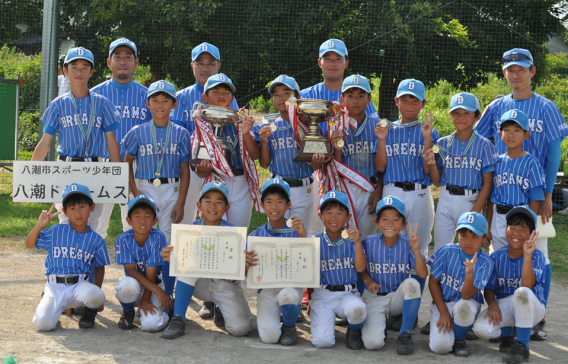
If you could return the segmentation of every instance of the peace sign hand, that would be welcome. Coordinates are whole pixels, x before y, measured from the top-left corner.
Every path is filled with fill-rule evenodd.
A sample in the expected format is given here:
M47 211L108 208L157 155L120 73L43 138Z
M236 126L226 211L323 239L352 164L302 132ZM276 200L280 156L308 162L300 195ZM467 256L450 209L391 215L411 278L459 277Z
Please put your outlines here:
M431 111L429 111L428 114L424 113L424 118L425 118L424 122L421 123L421 131L425 139L426 138L430 138L433 130L433 117Z
M42 229L46 227L51 221L54 217L58 216L61 212L58 212L54 214L52 214L52 212L55 206L53 203L49 211L43 210L40 215L37 222L36 226L41 227Z
M418 222L415 226L414 231L412 229L410 225L409 229L409 233L410 231L409 238L409 245L411 249L414 253L416 251L420 252L420 248L419 245L420 241L420 237L417 235L417 231L419 224Z
M466 274L472 274L474 269L477 258L477 252L476 252L471 260L470 261L467 257L466 260L466 262L464 263L466 271Z
M535 229L531 234L530 238L524 242L523 247L523 254L527 256L531 256L532 254L536 249L536 241L538 238L539 233Z

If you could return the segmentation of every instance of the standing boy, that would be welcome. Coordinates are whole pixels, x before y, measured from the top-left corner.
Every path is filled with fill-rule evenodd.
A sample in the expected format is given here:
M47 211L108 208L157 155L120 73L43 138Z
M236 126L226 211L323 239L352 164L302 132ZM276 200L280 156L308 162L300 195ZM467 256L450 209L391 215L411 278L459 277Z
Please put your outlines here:
M62 212L51 214L55 204L51 207L49 211L43 210L36 225L28 235L25 242L26 247L30 249L34 248L47 250L45 269L48 282L45 287L44 294L33 318L33 323L39 331L50 331L54 329L63 310L84 305L86 306L79 322L79 327L85 329L94 327L96 312L104 310L105 295L101 289L105 272L105 266L110 264L105 242L100 236L89 227L88 222L90 213L95 209L88 187L74 183L68 186L62 193L62 211L68 218L69 224L56 224L44 230L53 218ZM89 274L95 274L94 285L88 282ZM92 273L93 262L95 267Z

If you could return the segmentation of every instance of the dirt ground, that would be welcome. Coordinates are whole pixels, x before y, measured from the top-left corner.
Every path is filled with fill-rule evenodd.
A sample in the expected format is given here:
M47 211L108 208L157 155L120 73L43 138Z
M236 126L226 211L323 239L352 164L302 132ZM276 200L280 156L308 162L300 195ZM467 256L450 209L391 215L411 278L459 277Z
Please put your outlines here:
M186 335L175 340L163 340L160 334L145 333L138 329L123 331L116 326L121 313L121 307L114 295L114 287L123 274L123 269L114 263L107 269L103 288L107 299L104 312L98 315L95 327L89 330L78 329L78 315L62 316L56 330L46 333L39 333L32 324L32 319L45 284L44 267L45 252L24 252L20 250L2 250L0 254L0 338L0 359L13 354L18 363L161 363L243 363L260 362L285 363L313 361L335 363L373 363L384 360L392 362L408 362L414 360L430 363L445 363L459 361L465 363L490 363L501 362L498 345L480 340L467 342L473 353L469 358L457 358L452 355L441 356L433 354L428 347L428 337L420 334L418 328L413 331L415 350L413 356L405 357L396 355L396 332L390 332L385 346L381 351L373 352L364 349L354 352L345 347L345 328L336 328L336 346L330 349L316 349L310 342L309 320L298 325L300 337L298 344L292 347L263 344L259 339L254 318L252 332L246 337L235 338L213 324L212 320L200 320L198 312L201 302L192 301L188 314ZM531 342L531 363L567 363L568 352L568 287L553 285L547 315L547 329L550 339L540 342ZM432 300L426 288L419 315L419 328L428 321L428 303ZM254 315L256 312L256 297L252 290L245 291Z

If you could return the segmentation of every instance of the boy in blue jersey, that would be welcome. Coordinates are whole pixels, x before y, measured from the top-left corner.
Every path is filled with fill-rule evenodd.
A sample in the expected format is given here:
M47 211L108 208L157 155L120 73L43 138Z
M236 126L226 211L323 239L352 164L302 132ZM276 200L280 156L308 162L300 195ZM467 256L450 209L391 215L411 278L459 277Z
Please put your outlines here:
M442 246L455 242L455 230L459 217L465 212L472 211L481 213L491 194L493 183L493 173L498 156L494 146L490 141L473 131L473 126L480 116L480 103L473 94L463 92L455 95L451 99L449 112L456 131L450 135L439 139L437 143L437 147L427 150L424 157L425 169L429 175L432 182L438 187L442 186L436 211L434 229L435 251Z
M498 351L506 354L502 360L507 363L517 364L529 360L529 341L531 333L531 328L541 320L545 313L544 296L544 277L545 261L544 254L536 248L536 240L539 234L535 230L537 215L525 206L519 206L510 211L507 215L507 224L506 233L508 245L497 250L490 256L494 263L494 268L490 279L485 289L485 298L489 307L479 315L473 327L476 334L485 339L502 338ZM517 330L515 340L513 325Z
M493 269L493 262L481 248L487 237L487 222L484 216L476 212L466 212L459 218L457 229L459 244L449 244L442 247L429 258L428 263L431 267L429 283L429 287L433 302L430 307L430 320L431 324L429 346L434 353L443 355L453 351L454 355L461 357L468 357L471 352L467 347L465 339L468 331L473 324L483 302L482 291L487 284Z
M33 318L33 323L39 331L49 331L54 329L63 310L84 305L86 306L79 322L79 328L93 328L97 312L104 310L105 295L101 289L105 272L105 266L110 264L105 242L101 237L88 226L89 215L96 208L87 186L72 183L64 190L62 196L63 212L68 218L70 224L56 224L47 229L44 229L59 212L52 214L55 204L47 211L42 211L35 226L28 235L25 242L26 247L30 249L34 248L47 250L48 254L45 262L46 274L48 282L45 287L44 294ZM94 274L95 285L88 282L89 274ZM95 267L94 273L91 271L93 263Z
M164 291L164 285L162 281L162 269L165 264L161 254L162 249L167 246L166 238L163 232L153 228L158 220L156 216L156 204L152 199L144 195L140 194L129 202L127 221L132 228L119 236L115 244L115 259L117 264L123 265L126 276L120 279L116 287L116 297L122 305L123 311L117 326L122 329L130 330L134 327L133 322L135 315L134 307L139 306L141 330L152 332L162 331L168 323L168 314L163 312L172 308L172 303L169 296Z
M545 172L544 199L540 202L537 215L541 216L543 223L552 217L552 195L561 158L561 141L568 136L568 127L558 107L551 101L533 92L531 88L531 81L536 72L531 53L526 49L515 48L507 51L503 54L503 74L511 88L512 94L493 101L486 109L475 129L479 134L488 138L493 135L498 154L506 153L506 147L499 136L500 128L500 118L506 112L512 109L517 109L522 111L528 116L530 137L523 142L523 149L535 157ZM546 261L545 306L550 292L551 265L548 257L547 238L538 238L536 247L544 253ZM543 320L535 326L531 340L546 340L546 332L544 331L545 321Z
M183 219L184 209L189 183L189 134L187 130L169 121L170 111L178 105L175 96L175 86L168 82L163 80L151 84L149 89L146 103L152 114L152 121L136 126L125 136L122 143L126 151L125 162L129 163L130 172L129 177L130 190L133 196L144 194L156 202L158 214L159 228L165 235L167 244L170 244L172 223L179 223ZM176 277L169 277L169 264L166 263L163 278L167 294L172 296ZM133 170L133 162L137 163L136 174Z
M300 304L302 296L300 288L286 288L260 289L257 294L257 321L258 331L261 341L271 344L279 342L286 347L296 344L297 340L296 322L301 312ZM268 222L252 232L249 236L292 238L306 237L306 232L302 220L296 217L286 220L285 214L290 208L290 187L284 180L277 178L272 178L263 185L262 194L262 205L267 216ZM253 251L247 251L247 267L256 266L257 254ZM280 315L284 318L280 326Z
M413 343L411 333L413 325L417 317L421 299L421 294L419 282L409 276L411 269L415 269L417 274L421 278L427 278L428 270L419 245L420 237L416 234L417 228L410 229L410 237L399 234L407 226L404 203L398 198L391 196L387 196L377 203L375 225L382 233L370 235L362 241L363 248L367 261L367 270L361 274L367 288L362 296L367 308L368 318L362 329L362 337L365 347L369 350L379 350L384 346L386 337L386 315L398 316L402 314L402 325L399 332L397 354L402 355L408 355L413 353Z
M174 314L168 327L163 332L162 338L174 339L185 334L185 325L187 309L192 296L208 302L212 302L217 305L214 312L216 324L225 326L227 332L234 336L246 336L252 329L252 315L239 281L219 279L195 278L178 277L176 289L176 298L174 304ZM227 187L220 182L216 181L204 184L197 206L203 217L195 221L191 225L218 226L236 226L223 218L224 214L228 212L231 207L228 203L229 193ZM166 262L169 262L173 246L167 246L162 251L162 256Z
M309 163L293 161L299 151L296 139L286 108L286 102L291 97L300 98L299 93L300 89L294 78L284 75L280 75L270 84L268 91L271 95L273 104L279 112L279 116L259 130L259 137L261 141L260 150L259 165L263 168L269 169L273 178L283 179L290 187L290 200L291 204L284 217L289 218L295 216L302 220L308 232L312 218L312 208L313 202L311 196L314 180L312 176L313 171Z
M540 202L544 200L544 185L542 168L536 158L523 150L522 143L530 137L529 126L529 120L526 114L516 108L503 114L501 118L501 125L500 136L507 148L507 152L499 156L499 160L495 167L493 189L487 211L487 219L490 225L491 250L496 251L507 244L506 233L506 215L513 207L521 205L528 205L533 212L538 212Z
M108 154L112 162L121 162L120 151L114 132L120 125L120 116L113 104L105 97L90 91L88 87L88 82L93 73L94 61L93 54L82 46L68 50L64 63L64 72L69 77L70 92L53 100L48 107L41 119L45 124L43 137L35 148L32 158L33 161L40 161L44 159L56 134L58 135L58 147L57 152L59 161L78 162L96 162L103 161L104 156ZM88 224L95 231L99 232L99 222L103 209L103 204L97 204L94 210L90 215ZM67 223L68 219L62 213L59 217L59 223ZM61 212L62 208L61 204L56 204L56 208Z
M325 225L325 231L314 236L320 239L320 252L321 288L308 289L311 325L312 343L319 348L333 347L335 343L335 336L334 329L336 317L347 320L349 324L346 335L346 345L349 349L357 350L362 348L361 329L367 316L366 307L357 290L357 273L363 272L366 268L366 259L361 243L359 231L354 227L344 232L343 227L350 216L348 196L338 191L332 190L321 198L319 216Z
M359 75L353 75L346 78L343 83L341 99L347 110L349 117L355 120L357 124L356 128L349 127L345 135L340 130L336 130L330 135L327 124L323 125L324 134L329 140L333 148L335 160L341 162L351 169L351 178L344 177L350 199L353 203L355 216L362 239L376 232L374 220L375 209L382 196L382 183L378 187L379 180L375 164L376 144L376 138L374 134L375 126L379 123L379 119L366 113L366 109L371 102L371 89L368 79ZM337 144L341 139L343 146Z
M115 137L118 142L122 141L125 136L134 126L148 122L153 118L146 104L148 88L133 80L133 75L138 65L137 47L133 42L125 38L119 38L110 43L108 60L107 65L112 72L112 78L94 87L91 91L99 94L109 99L119 112L121 121L118 128L114 130ZM105 239L114 204L103 205L103 211L100 218L98 233ZM123 231L129 230L130 226L126 221L128 204L120 204L122 219ZM120 144L120 155L123 162L126 153L124 146ZM105 161L109 161L109 153L104 153Z

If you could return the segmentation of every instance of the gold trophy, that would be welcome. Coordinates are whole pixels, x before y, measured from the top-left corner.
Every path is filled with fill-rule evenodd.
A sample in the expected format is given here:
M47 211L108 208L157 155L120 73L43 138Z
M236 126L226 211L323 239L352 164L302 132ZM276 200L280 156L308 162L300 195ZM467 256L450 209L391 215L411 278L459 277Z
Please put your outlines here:
M328 121L332 114L334 107L332 103L324 100L314 99L301 99L297 101L297 111L299 119L305 122L309 122L309 132L301 141L300 149L294 160L296 162L309 162L312 160L312 156L317 153L324 153L326 157L334 157L330 152L330 148L326 139L319 135L317 130L319 122L323 122Z
M223 127L232 124L237 124L239 120L238 110L226 107L200 104L195 112L197 112L202 120L211 124L213 131L223 150L225 158L229 161L233 152L228 144L221 136ZM200 142L198 149L197 157L191 160L190 165L194 171L198 164L200 164L202 160L211 160L211 158L204 143Z

